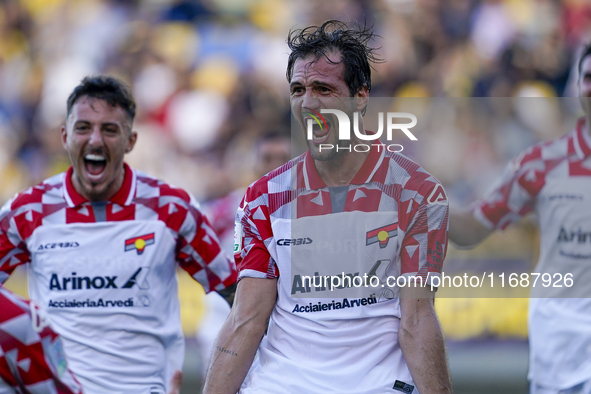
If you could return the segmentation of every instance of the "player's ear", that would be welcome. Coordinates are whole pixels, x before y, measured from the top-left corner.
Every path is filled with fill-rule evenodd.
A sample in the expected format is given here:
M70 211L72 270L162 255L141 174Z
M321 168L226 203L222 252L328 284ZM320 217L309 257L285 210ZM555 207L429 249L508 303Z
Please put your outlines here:
M67 130L65 125L62 125L61 130L61 136L62 144L65 149L67 149Z
M363 87L360 87L355 95L356 105L356 111L362 111L367 107L369 99L369 89L365 86L361 86Z
M125 153L128 153L132 151L134 147L137 140L137 132L132 130L133 131L130 131L128 140L127 141L127 147L126 145Z

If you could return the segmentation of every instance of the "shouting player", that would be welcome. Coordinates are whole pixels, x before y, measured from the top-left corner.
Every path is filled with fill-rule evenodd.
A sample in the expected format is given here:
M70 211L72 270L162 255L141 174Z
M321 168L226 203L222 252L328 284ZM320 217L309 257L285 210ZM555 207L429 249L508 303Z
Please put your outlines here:
M69 365L87 393L164 393L173 374L183 366L184 341L181 329L176 274L177 263L208 291L216 290L231 300L237 275L235 266L220 249L217 238L191 194L135 170L124 163L124 155L133 149L138 135L132 128L136 107L130 91L121 81L110 77L99 76L84 79L68 98L66 123L61 130L62 142L73 164L68 170L22 192L6 204L0 212L0 283L5 281L18 264L29 263L29 297L46 309L53 328L62 337Z
M419 166L401 155L387 151L377 140L368 152L356 152L349 148L362 140L355 136L351 141L339 140L336 118L325 115L322 127L314 126L307 152L261 178L248 188L237 214L235 255L240 276L235 303L216 341L205 386L205 393L372 393L450 393L451 388L442 333L433 305L433 293L429 287L408 287L357 293L344 285L333 292L325 286L306 282L299 273L337 275L342 272L364 274L382 279L384 274L429 280L440 273L447 243L448 205L440 183ZM374 36L368 29L352 29L339 21L329 21L318 27L313 26L290 34L287 42L291 50L287 67L292 112L306 136L308 122L323 109L337 109L358 120L358 130L364 131L362 114L366 108L371 87L370 62L376 59L368 43ZM339 150L321 150L321 144L339 146ZM388 267L378 270L376 261Z
M564 278L567 274L572 275L577 286L589 286L580 280L589 276L591 266L591 174L591 46L587 46L583 51L578 64L579 76L578 84L581 103L585 116L579 120L575 130L555 140L534 145L511 161L494 188L477 203L471 211L451 213L450 239L459 246L474 247L496 229L502 229L534 210L537 214L541 233L540 246L540 257L535 271L539 273L550 273ZM531 298L529 309L529 338L530 348L529 379L531 394L591 394L591 298L572 298L573 290L561 285L556 291L554 298Z

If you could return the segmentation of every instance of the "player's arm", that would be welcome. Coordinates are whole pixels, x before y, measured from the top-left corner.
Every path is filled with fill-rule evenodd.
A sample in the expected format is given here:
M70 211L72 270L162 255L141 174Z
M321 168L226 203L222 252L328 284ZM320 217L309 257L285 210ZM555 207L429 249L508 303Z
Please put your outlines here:
M400 309L401 317L398 334L399 343L405 359L420 394L451 393L451 382L448 368L442 331L434 307L434 292L430 289L431 278L441 273L447 249L448 241L449 207L444 189L438 182L422 181L415 182L409 181L407 188L417 187L417 193L414 202L408 200L408 209L402 209L398 225L405 233L401 249L401 274L410 278L415 277L428 279L420 282L420 286L408 285L400 289Z
M226 253L222 251L218 238L206 217L200 209L199 205L191 195L180 189L170 189L169 193L178 193L187 203L186 217L179 229L177 224L178 218L171 216L166 218L167 225L172 228L178 228L178 235L177 246L175 250L175 256L178 263L189 275L203 286L206 292L216 291L231 305L234 296L237 273L234 261L228 257Z
M19 204L21 200L17 200L18 196L16 196L0 208L0 285L4 283L15 269L19 265L26 263L30 260L30 255L18 229L18 226L14 218L15 210L14 212L13 205ZM18 203L14 203L16 199Z
M267 327L269 319L277 298L277 279L255 278L245 277L238 283L235 302L215 342L205 383L204 394L235 394L239 389L251 365L258 347Z
M504 229L511 223L515 222L528 213L533 211L536 197L545 183L545 172L546 164L542 158L541 145L534 145L509 162L502 174L492 186L490 190L469 209L463 209L451 208L450 213L450 225L449 238L453 243L462 248L472 248L482 241L496 229Z
M458 209L450 208L449 239L452 242L457 246L461 248L470 248L474 247L490 235L493 231L484 225L475 218L472 210Z
M237 285L237 283L233 283L224 289L217 292L228 302L228 303L231 307L232 306L234 301Z
M167 394L180 394L180 389L182 385L182 381L183 375L181 370L176 370L171 378Z
M450 375L447 365L447 360L443 335L441 327L434 309L434 294L428 286L414 288L413 286L401 288L400 295L401 318L398 335L399 343L405 359L418 390L421 394L444 393L452 393L452 387Z

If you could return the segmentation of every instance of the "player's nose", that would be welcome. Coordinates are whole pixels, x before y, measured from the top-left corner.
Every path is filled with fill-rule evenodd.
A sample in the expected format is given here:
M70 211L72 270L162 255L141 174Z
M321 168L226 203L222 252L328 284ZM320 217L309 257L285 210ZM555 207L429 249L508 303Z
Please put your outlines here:
M94 147L98 147L103 145L103 140L101 130L99 126L94 126L90 135L89 140L89 145L93 146Z
M302 98L302 107L306 109L313 109L315 110L320 108L320 101L318 97L310 93L306 93Z

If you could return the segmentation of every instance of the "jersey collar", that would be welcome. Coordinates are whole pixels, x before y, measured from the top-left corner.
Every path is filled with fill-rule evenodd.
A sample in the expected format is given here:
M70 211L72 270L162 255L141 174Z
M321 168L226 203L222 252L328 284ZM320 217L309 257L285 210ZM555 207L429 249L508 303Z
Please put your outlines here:
M386 146L379 141L373 143L367 157L359 171L353 178L350 183L358 185L364 184L370 182L383 160L385 153ZM303 169L304 181L306 189L311 190L321 189L327 187L325 183L318 174L314 161L308 149L305 154Z
M119 190L109 201L116 203L122 206L126 206L130 205L135 195L136 185L136 173L130 166L124 163L125 174L123 184ZM64 197L69 207L75 207L89 201L82 196L76 191L72 182L73 167L70 167L65 174L64 185Z
M584 116L578 120L576 129L577 131L578 142L584 156L584 157L591 156L591 137L589 134L590 130L588 133L585 129L585 125L586 121Z

